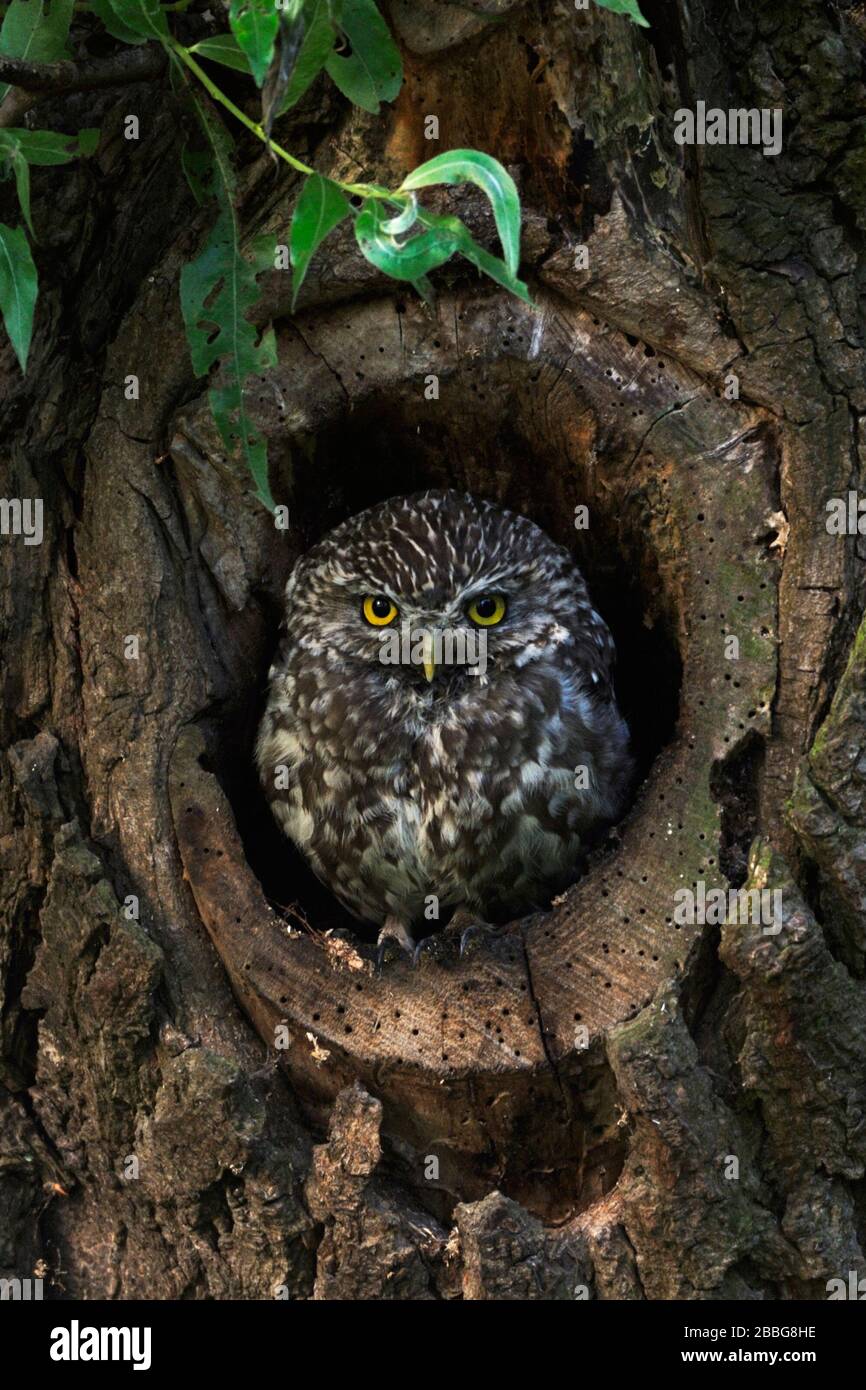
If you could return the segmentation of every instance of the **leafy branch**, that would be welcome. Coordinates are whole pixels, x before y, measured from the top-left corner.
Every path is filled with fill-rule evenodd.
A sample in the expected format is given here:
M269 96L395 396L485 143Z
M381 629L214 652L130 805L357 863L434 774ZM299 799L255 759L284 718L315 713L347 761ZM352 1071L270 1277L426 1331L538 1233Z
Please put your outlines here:
M11 0L0 30L0 100L14 85L25 93L85 89L117 82L152 79L168 66L186 90L204 136L205 154L183 150L184 169L196 198L216 202L217 216L202 252L181 273L181 303L195 374L215 373L210 390L211 408L227 453L243 456L261 502L272 508L265 443L254 429L243 395L246 381L276 364L276 344L271 327L260 335L248 317L258 298L257 276L280 265L273 239L244 246L236 202L232 139L213 102L265 145L273 158L303 177L288 235L294 306L314 254L337 226L350 219L360 254L389 277L412 284L425 299L433 298L429 274L457 254L512 294L529 301L527 286L518 278L521 212L517 188L507 171L492 156L465 148L441 153L407 175L397 189L327 179L271 138L274 121L293 107L323 71L350 102L373 114L398 95L403 78L400 54L374 0L229 0L229 31L186 45L171 31L169 16L187 9L191 0L49 0ZM0 310L22 369L26 370L37 295L37 272L24 229L0 225ZM86 130L73 137L15 128L0 128L0 170L15 179L23 220L35 240L30 204L30 166L64 162L94 152L99 132ZM478 244L458 217L437 215L419 203L418 192L433 185L476 185L489 201L503 254L501 258ZM135 51L75 64L66 43L74 9L89 8L112 37ZM222 89L203 64L215 64L248 76L261 93L262 120L254 121ZM636 0L596 0L644 25Z

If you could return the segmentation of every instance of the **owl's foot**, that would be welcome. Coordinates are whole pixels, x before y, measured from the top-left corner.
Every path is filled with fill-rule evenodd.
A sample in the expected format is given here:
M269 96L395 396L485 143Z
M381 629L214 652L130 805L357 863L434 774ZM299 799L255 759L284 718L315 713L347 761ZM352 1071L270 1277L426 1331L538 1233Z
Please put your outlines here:
M481 946L499 933L500 927L481 921L471 923L461 931L459 942L459 954L461 959L468 955L474 954Z
M484 942L488 941L498 933L500 928L484 921L478 913L463 905L456 909L446 929L446 933L453 939L457 938L459 958L474 954Z
M378 933L377 945L376 969L379 974L387 959L395 959L395 952L398 956L414 958L415 952L415 944L411 934L405 924L400 919L389 915Z
M431 960L441 965L449 953L446 933L440 932L434 932L422 939L415 947L413 953L413 967L418 967L423 960Z
M460 906L455 911L446 927L432 932L420 940L413 950L413 967L417 967L423 962L431 962L441 966L454 964L457 958L463 956L464 950L475 937L495 929L486 926L473 911L466 906Z

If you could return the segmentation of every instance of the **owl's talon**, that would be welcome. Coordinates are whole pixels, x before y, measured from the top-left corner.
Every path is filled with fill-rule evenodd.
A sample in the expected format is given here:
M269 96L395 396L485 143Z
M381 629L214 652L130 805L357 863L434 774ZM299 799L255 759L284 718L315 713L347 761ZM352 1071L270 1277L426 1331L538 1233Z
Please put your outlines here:
M387 959L414 958L415 945L411 935L405 926L397 919L388 917L379 933L377 942L376 971L379 975ZM389 957L388 946L394 947L394 951Z
M431 934L421 940L414 948L412 962L413 968L417 968L423 958L439 961L442 953L442 937L436 934Z
M395 937L386 937L378 942L376 954L376 974L380 975L386 963L393 963L399 961L413 960L414 952L405 948Z
M473 943L477 945L497 932L498 927L482 922L475 922L465 928L460 934L459 949L459 955L461 959L473 950Z

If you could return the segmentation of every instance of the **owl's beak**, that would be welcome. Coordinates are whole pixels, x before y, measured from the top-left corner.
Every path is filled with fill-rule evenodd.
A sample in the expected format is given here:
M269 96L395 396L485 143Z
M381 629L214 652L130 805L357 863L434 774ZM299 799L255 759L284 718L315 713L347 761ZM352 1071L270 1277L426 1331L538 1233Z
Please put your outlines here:
M434 677L436 669L436 660L435 662L436 650L433 633L429 628L424 631L423 649L422 654L424 671L428 684Z

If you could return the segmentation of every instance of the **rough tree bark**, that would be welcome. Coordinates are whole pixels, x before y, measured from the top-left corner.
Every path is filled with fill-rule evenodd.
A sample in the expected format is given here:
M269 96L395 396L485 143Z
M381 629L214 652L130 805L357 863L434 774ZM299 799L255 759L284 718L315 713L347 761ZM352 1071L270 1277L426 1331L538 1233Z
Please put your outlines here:
M34 179L42 294L31 366L23 382L4 346L4 495L45 499L45 542L0 541L4 757L0 766L0 948L4 1084L0 1123L0 1275L44 1274L54 1295L94 1298L825 1298L827 1280L866 1266L866 647L863 537L828 534L825 502L863 486L865 178L862 6L813 0L740 7L646 0L650 30L557 0L483 5L391 0L408 76L394 108L378 118L351 111L320 83L282 126L280 141L334 177L396 179L430 154L423 117L439 116L439 145L488 149L512 169L525 201L524 264L538 307L531 311L449 267L432 313L379 277L338 233L315 262L296 317L280 272L265 283L260 319L276 324L280 365L252 391L291 529L280 535L221 450L190 367L178 307L178 273L208 230L179 173L184 116L165 82L70 96L35 107L55 129L101 124L96 160ZM450 482L503 500L574 546L619 643L621 688L644 776L633 808L584 878L547 913L511 926L489 950L374 973L369 941L324 934L346 923L270 826L251 771L251 747L286 574L294 556L329 524L383 495ZM784 151L675 145L672 113L696 103L784 110ZM698 882L781 890L782 926L684 927L674 920L674 891ZM244 225L285 238L296 187L250 142L242 171ZM451 189L443 200L494 244L480 201ZM129 112L140 115L141 140L122 138ZM589 530L574 530L574 507L590 506ZM140 376L140 399L124 399L127 373ZM439 401L424 399L430 372L440 379Z

